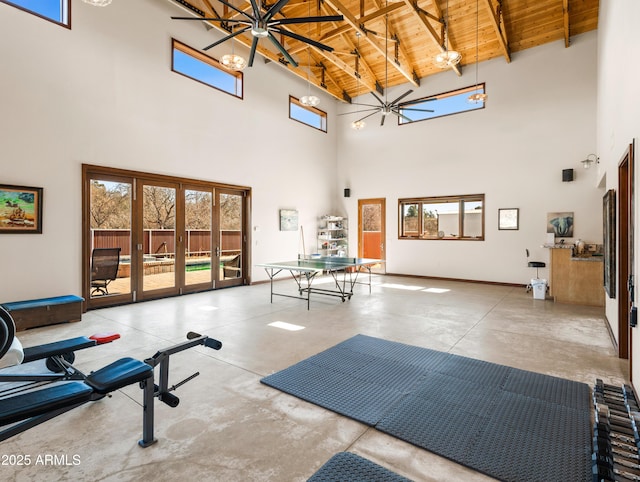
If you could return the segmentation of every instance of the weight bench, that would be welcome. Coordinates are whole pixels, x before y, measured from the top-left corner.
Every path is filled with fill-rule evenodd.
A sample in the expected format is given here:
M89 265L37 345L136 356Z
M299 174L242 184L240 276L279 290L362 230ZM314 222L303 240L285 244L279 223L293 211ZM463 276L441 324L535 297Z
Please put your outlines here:
M143 361L128 357L120 359L86 376L72 365L75 358L75 351L111 341L120 337L116 334L76 338L24 349L24 361L46 360L47 367L52 372L40 374L7 372L0 370L0 382L21 382L14 387L0 391L0 427L9 426L0 430L0 442L91 401L99 400L112 392L138 382L143 392L143 435L138 444L145 448L155 443L154 432L154 397L172 407L176 407L180 399L170 392L199 375L199 371L169 388L169 359L171 355L201 344L218 351L222 346L220 341L189 331L186 341L161 351ZM0 307L0 358L7 352L14 341L15 326L9 313ZM159 384L154 383L154 369L159 366Z

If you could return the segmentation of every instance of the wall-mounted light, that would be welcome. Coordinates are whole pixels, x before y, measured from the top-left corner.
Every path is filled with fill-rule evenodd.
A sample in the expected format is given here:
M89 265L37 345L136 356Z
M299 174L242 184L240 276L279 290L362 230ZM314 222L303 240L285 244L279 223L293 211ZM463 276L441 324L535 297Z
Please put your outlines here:
M350 188L345 188L344 191L344 197L346 198L350 197Z
M591 165L594 161L597 165L599 162L599 157L596 156L598 155L593 154L589 154L585 159L580 162L583 164L584 169L589 169Z

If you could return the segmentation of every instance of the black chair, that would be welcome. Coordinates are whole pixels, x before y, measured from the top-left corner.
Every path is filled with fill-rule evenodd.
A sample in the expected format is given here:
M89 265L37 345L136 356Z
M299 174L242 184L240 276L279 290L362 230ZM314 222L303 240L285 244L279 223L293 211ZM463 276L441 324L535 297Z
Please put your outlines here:
M92 253L91 289L91 295L97 294L108 295L108 284L112 281L116 279L119 266L121 248L95 248Z
M536 279L539 279L539 268L543 268L547 267L545 262L535 261L529 261L528 262L527 266L531 268L536 268ZM526 287L526 292L530 292L532 290L532 286L529 282ZM530 254L528 249L526 249L526 255L528 261L530 255Z

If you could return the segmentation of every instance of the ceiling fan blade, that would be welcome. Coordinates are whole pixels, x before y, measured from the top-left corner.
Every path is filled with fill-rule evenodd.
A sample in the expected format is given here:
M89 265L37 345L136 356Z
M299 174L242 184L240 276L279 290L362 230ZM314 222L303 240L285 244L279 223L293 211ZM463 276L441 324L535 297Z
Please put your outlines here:
M392 109L392 113L405 121L405 123L409 123L413 122L413 120L397 111L393 110Z
M323 50L330 52L334 51L333 47L328 46L307 37L302 36L290 31L277 27L272 27L273 30L278 32L283 35L293 38L300 41L311 45Z
M385 104L381 98L373 92L370 92L382 106L385 106Z
M208 50L232 38L245 32L251 28L250 26L247 26L233 33L228 35L217 41L203 48L202 50Z
M380 110L381 109L377 109L377 111L369 114L355 121L356 122L360 122L376 114L378 110L379 112Z
M435 101L439 99L436 97L431 97L433 98L419 99L418 99L406 101L402 104L406 105L419 104L421 103Z
M294 60L282 45L273 35L270 31L268 33L268 37L277 48L287 60L291 64L295 67L297 67L298 63Z
M254 21L257 19L253 16L242 10L225 0L219 0L220 2L238 13ZM255 10L254 13L259 12L259 10Z
M389 104L394 105L396 104L402 99L413 92L413 90L411 89L409 90L394 100Z
M386 115L383 114L381 117L380 127L381 126L383 126L386 118Z
M337 21L341 21L345 18L341 15L336 15L334 16L317 16L294 18L286 18L274 20L270 25L285 25L289 24L310 23L326 22Z
M424 112L432 112L430 113L436 112L433 110L425 109L409 108L405 107L401 107L403 111L407 111Z
M221 18L212 18L190 17L171 17L171 19L184 20L188 20L211 21L216 21L224 23L245 23L249 24L248 20L231 19Z
M250 52L250 54L248 62L248 67L252 67L259 38L257 37L253 37L252 44Z
M347 115L356 113L360 113L372 111L373 110L378 111L381 109L378 107L374 107L367 109L357 110L349 112L338 114L338 116Z
M351 105L365 106L378 109L380 108L380 106L372 105L373 104L357 103L351 103Z
M271 6L262 19L267 22L285 6L289 1L290 0L279 0L277 3Z

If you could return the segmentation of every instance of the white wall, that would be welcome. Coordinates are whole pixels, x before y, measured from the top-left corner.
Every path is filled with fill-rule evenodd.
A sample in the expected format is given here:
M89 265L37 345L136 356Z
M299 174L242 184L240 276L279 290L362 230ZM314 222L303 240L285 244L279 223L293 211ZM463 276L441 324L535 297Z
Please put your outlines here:
M0 58L4 63L0 82L0 104L6 114L0 119L1 183L45 187L43 235L0 235L0 302L81 292L81 163L89 163L250 186L253 190L252 223L252 263L290 258L300 251L299 233L278 231L278 209L298 208L307 248L314 245L316 218L329 212L350 215L351 255L356 249L357 198L386 197L388 272L494 281L524 283L534 274L527 267L523 249L530 248L534 259L548 260L548 252L540 247L544 240L547 211L575 211L575 238L601 243L601 189L596 189L596 170L581 171L579 160L596 149L596 33L574 37L568 50L559 42L515 54L511 64L499 58L480 65L480 81L486 81L489 100L485 110L400 127L389 122L381 129L373 118L365 131L349 130L350 116L336 117L334 113L352 108L323 95L321 107L329 113L328 135L288 119L287 98L306 94L306 83L257 57L253 68L245 70L245 95L242 101L170 72L170 38L175 38L199 49L221 34L168 18L183 11L167 1L141 0L113 3L106 9L73 2L71 31L0 3ZM485 242L398 241L396 199L411 196L463 194L486 193L486 238ZM450 71L425 80L409 99L474 84L474 68L465 68L461 79ZM497 231L497 209L520 207L520 231ZM561 170L575 167L578 179L571 183L561 183ZM253 268L253 281L265 279L264 270ZM408 88L400 85L390 91L390 99ZM219 46L210 55L220 56L229 46ZM351 198L341 198L344 186L352 189ZM223 141L240 148L227 149Z
M79 1L72 2L72 30L68 30L0 2L0 107L0 183L44 187L44 231L42 235L0 235L0 302L81 292L81 163L86 163L249 186L253 188L253 263L292 258L299 252L299 233L279 231L278 209L298 208L308 247L315 244L316 217L330 211L335 197L336 145L334 124L327 134L288 119L288 95L301 96L307 92L307 84L258 56L252 68L245 71L244 101L222 93L170 71L171 37L200 49L221 35L186 22L172 21L169 16L185 13L167 1L151 0L115 1L107 8L96 8ZM333 98L320 93L322 109L333 115L335 104ZM228 45L210 53L216 58L226 52Z
M637 170L639 159L638 154L640 131L640 99L638 95L638 78L640 78L640 32L637 21L640 16L640 3L634 0L621 0L614 2L600 2L598 52L598 100L597 115L598 119L597 152L600 158L599 175L604 181L607 189L617 189L618 183L617 166L629 145L635 140L635 165ZM640 271L640 247L638 229L640 218L637 192L640 185L636 175L635 182L636 195L634 224L635 228L635 270L636 280ZM618 299L606 299L606 314L614 334L618 338ZM631 336L636 339L632 345L633 373L640 373L640 345L638 341L638 328L633 328ZM618 292L626 287L617 286ZM636 281L636 294L639 285Z
M602 243L602 189L596 188L596 169L584 170L579 161L595 150L596 118L596 33L592 32L571 39L569 49L560 41L513 54L511 64L500 58L479 65L479 82L485 82L489 98L483 110L400 126L390 118L382 128L378 116L369 117L365 130L355 131L348 126L357 116L349 115L338 117L338 188L350 186L352 195L343 203L351 219L357 219L357 199L385 197L387 201L387 272L502 282L526 283L536 272L526 267L525 248L530 248L532 259L549 261L548 250L540 247L546 240L546 216L548 212L573 211L575 216L574 240L579 238L591 243ZM485 242L434 240L428 241L398 240L397 199L407 197L472 194L485 193ZM475 84L475 68L466 66L460 78L451 70L426 79L407 99L413 99ZM516 231L497 231L498 208L520 208L520 228ZM562 183L562 169L575 168L576 181ZM390 89L387 97L392 100L408 88L403 86ZM376 103L370 95L358 98L359 102ZM348 112L354 106L343 106L339 111ZM352 228L351 244L357 242ZM548 276L548 270L542 270L541 276Z

